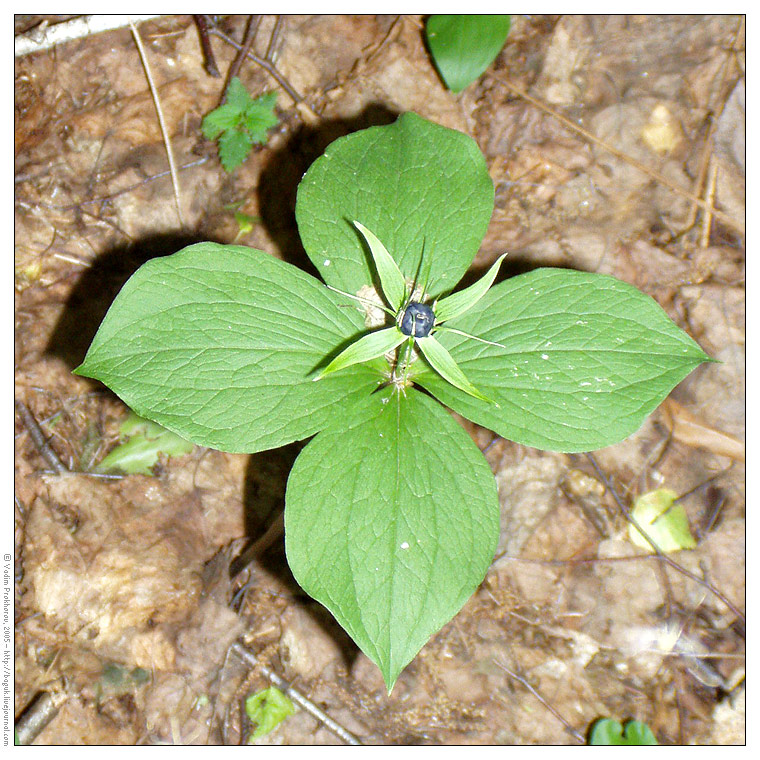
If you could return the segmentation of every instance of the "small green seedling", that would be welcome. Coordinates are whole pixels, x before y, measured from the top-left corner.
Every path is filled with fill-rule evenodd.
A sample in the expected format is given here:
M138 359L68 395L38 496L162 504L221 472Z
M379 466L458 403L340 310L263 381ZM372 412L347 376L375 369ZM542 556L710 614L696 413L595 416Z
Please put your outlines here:
M257 726L248 739L249 744L272 731L284 720L295 713L295 705L280 690L272 686L247 697L245 703L246 714L250 721Z
M118 445L100 462L95 471L101 473L121 472L125 474L135 474L152 475L152 469L158 461L160 455L171 456L178 456L192 452L193 444L154 422L131 412L120 426L119 431L124 441Z
M255 143L264 144L267 139L267 130L277 125L278 120L273 110L276 102L277 92L271 92L253 99L239 79L234 76L227 89L225 102L205 116L201 126L204 136L211 140L217 140L220 159L225 170L230 173L245 161Z
M484 158L472 138L408 113L390 125L367 129L336 140L305 174L298 188L296 216L303 245L323 281L265 253L241 246L201 243L142 265L117 296L77 373L102 380L135 411L195 443L231 452L252 453L310 438L293 465L286 488L285 549L293 575L305 591L329 609L355 642L379 666L389 690L426 641L456 614L481 583L493 559L499 539L500 509L496 484L487 460L448 409L504 437L528 446L566 452L586 451L611 445L632 434L678 382L709 357L673 323L654 300L614 277L562 269L539 269L495 283L502 256L472 286L455 290L477 253L493 211L494 189Z
M665 487L644 494L636 499L631 516L647 534L662 552L672 552L695 548L697 544L690 530L688 519L683 505L674 503L679 496L673 491ZM632 543L648 552L654 551L650 543L634 525L629 524L629 537Z
M432 15L426 23L426 36L428 47L436 67L447 87L454 93L458 93L480 77L500 52L509 33L511 20L509 15L472 15L457 14L453 15Z
M624 727L618 722L609 718L597 720L592 729L588 744L594 746L624 746L657 745L658 743L651 730L646 723L633 720L627 722Z

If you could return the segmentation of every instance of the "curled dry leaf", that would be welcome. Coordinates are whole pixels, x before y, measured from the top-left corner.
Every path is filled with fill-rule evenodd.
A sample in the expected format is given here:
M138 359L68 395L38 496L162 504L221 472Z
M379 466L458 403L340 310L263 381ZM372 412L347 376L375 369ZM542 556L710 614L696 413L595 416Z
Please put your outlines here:
M709 426L705 422L669 397L662 403L661 408L665 414L665 421L672 434L674 439L691 446L704 448L718 455L725 456L740 462L745 462L745 450L744 443L729 435Z

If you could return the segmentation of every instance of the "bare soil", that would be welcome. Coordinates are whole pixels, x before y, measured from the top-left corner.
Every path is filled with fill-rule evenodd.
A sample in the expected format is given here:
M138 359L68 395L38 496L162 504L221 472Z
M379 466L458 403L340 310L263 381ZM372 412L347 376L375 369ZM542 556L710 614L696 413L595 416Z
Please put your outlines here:
M602 716L646 721L662 744L744 743L745 472L744 467L744 26L740 16L515 16L506 47L487 73L458 97L444 89L426 53L421 16L262 16L252 49L280 78L248 59L238 74L253 94L277 88L280 124L240 169L227 176L200 130L201 117L220 102L224 79L207 75L193 16L168 16L139 25L179 171L176 194L146 73L129 28L91 35L15 59L15 390L68 472L54 472L20 414L16 418L15 490L15 710L19 716L41 691L56 698L51 720L33 741L38 744L245 744L250 730L240 708L244 697L267 686L269 668L366 744L570 744L584 741L591 723ZM503 529L499 552L479 591L419 654L388 697L379 673L322 608L302 593L287 569L279 523L286 478L299 446L248 457L202 449L160 462L153 477L95 478L87 472L114 446L126 408L105 387L73 375L115 293L143 261L201 240L243 243L308 267L294 225L294 200L299 177L333 139L363 127L390 122L406 110L472 135L485 155L496 189L496 208L474 272L508 249L503 277L548 264L616 275L653 296L720 363L700 367L681 384L635 435L588 458L527 449L463 422L491 465L500 489ZM624 510L638 495L662 485L681 494L698 547L662 558L648 556L628 542ZM342 740L301 708L258 744L332 744ZM219 35L210 36L218 67L225 76L238 51ZM242 42L248 17L212 18L224 36ZM233 210L259 218L251 231L241 235ZM242 642L260 664L252 668L235 655L234 642ZM43 18L16 16L16 33L34 28Z

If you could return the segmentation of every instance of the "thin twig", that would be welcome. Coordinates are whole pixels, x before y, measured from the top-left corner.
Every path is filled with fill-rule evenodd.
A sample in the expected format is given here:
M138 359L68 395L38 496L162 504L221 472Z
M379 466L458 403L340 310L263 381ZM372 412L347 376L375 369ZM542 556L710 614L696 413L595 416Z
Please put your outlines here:
M265 69L286 92L296 104L303 102L303 98L290 84L271 62L258 56L253 51L248 51L247 57L258 65ZM237 50L241 50L242 46L215 26L211 26L209 30L211 34L216 36Z
M283 19L281 15L277 15L276 18L275 25L271 33L270 38L265 55L265 59L273 63L274 65L277 46L283 26Z
M71 204L61 205L48 203L39 201L32 203L16 201L20 206L26 208L43 208L56 211L72 211L84 206L89 205L103 203L107 203L120 196L134 191L147 184L156 180L161 179L171 174L170 170L165 170L145 178L138 182L109 194L90 199L85 199ZM205 156L178 167L178 171L181 171L199 166L209 161L209 157Z
M215 58L208 34L208 26L205 14L194 14L193 16L199 35L200 42L204 60L204 69L211 77L219 78L221 75L217 66Z
M650 545L658 559L708 590L729 608L742 623L746 622L745 616L729 599L710 583L691 572L662 552L653 540L631 515L630 511L609 480L603 472L592 455L586 454L589 460L608 491L609 491L626 518L642 535Z
M230 66L227 75L224 89L220 103L223 104L226 100L226 92L231 82L239 73L241 66L252 46L259 28L261 20L261 16L255 14L250 16L248 22L242 45Z
M166 149L174 192L175 200L180 225L183 229L185 225L181 208L179 182L173 152L158 93L142 41L136 26L130 18L129 23L146 75L151 91Z
M716 208L689 190L680 187L664 175L648 167L634 158L612 146L592 133L576 124L540 100L532 96L503 77L490 71L487 75L505 86L517 95L559 121L568 128L622 160L678 194L688 199L701 208L712 213L714 217L741 234L745 234L745 227L743 222Z
M236 641L230 649L249 666L259 668L264 676L294 702L324 725L329 730L349 745L356 746L361 746L362 742L354 735L331 718L312 702L293 687L284 679L258 660L252 652L240 643Z
M522 685L548 710L561 722L567 731L577 741L581 744L586 744L586 740L584 736L573 727L556 708L546 701L543 697L526 679L510 670L504 663L495 658L494 663L511 677Z
M715 161L711 161L709 176L707 187L706 200L709 207L713 206L715 195L717 180L718 166ZM710 210L705 210L704 215L701 238L700 241L700 247L707 248L709 245L713 214Z
M30 745L42 731L57 715L61 706L67 701L69 694L62 690L57 692L49 691L40 692L25 710L15 725L15 733L19 745Z
M694 183L692 192L696 195L701 197L710 164L710 160L712 155L712 141L717 125L717 120L713 114L708 114L709 123L704 141L704 145L696 179ZM690 212L683 226L683 231L689 231L695 224L699 208L696 204L692 202Z
M47 463L58 475L69 472L68 468L65 466L49 443L34 417L23 402L16 400L15 405L16 410L36 447Z
M260 556L270 548L284 533L284 512L281 512L277 518L270 525L262 536L237 557L232 561L230 569L230 577L233 582L252 561Z

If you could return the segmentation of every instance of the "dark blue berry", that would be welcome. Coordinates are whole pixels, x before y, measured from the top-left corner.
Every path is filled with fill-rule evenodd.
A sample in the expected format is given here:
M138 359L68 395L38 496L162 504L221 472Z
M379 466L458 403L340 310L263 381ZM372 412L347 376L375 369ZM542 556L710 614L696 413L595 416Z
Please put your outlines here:
M429 336L433 328L435 320L435 316L433 310L428 306L424 304L416 302L410 302L405 309L400 323L399 328L403 334L416 338L423 338Z

